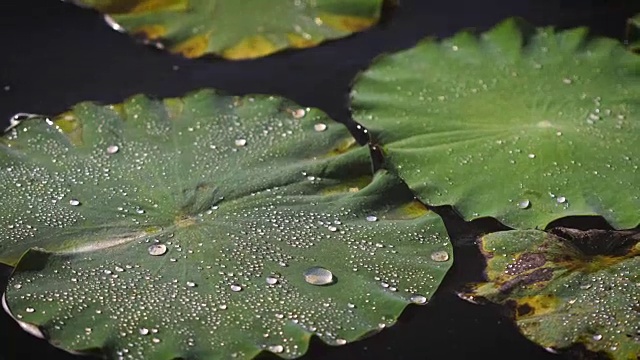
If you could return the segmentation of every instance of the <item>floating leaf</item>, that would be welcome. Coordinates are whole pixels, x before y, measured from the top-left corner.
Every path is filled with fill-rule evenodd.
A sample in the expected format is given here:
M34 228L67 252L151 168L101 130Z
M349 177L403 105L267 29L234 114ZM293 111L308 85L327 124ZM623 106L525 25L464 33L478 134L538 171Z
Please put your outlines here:
M416 214L416 202L405 184L389 173L379 172L372 178L367 148L358 147L344 126L334 123L317 110L300 108L293 103L274 97L230 97L203 90L181 99L155 101L138 95L120 105L102 107L86 102L53 120L29 119L13 129L0 142L0 181L6 185L0 217L0 259L12 265L28 249L17 264L6 294L8 309L23 325L36 324L57 345L74 352L100 348L111 358L251 358L264 349L290 359L304 353L313 334L331 344L341 345L392 324L405 306L411 302L426 303L451 265L451 258L435 262L429 254L452 251L440 218L424 209ZM323 132L315 131L318 123L327 124Z
M115 29L141 35L146 39L161 44L172 52L191 58L209 54L215 54L233 60L261 57L288 48L301 48L312 47L325 40L339 38L370 27L376 23L380 17L383 0L245 0L241 1L233 0L72 0L80 5L89 6L107 14L106 20Z
M573 215L601 215L617 228L630 228L639 224L640 192L639 172L640 147L636 146L640 133L640 57L628 51L616 40L587 38L585 28L556 32L548 28L534 31L527 36L511 19L479 37L464 32L441 42L427 40L410 50L381 58L356 81L352 95L354 118L368 129L374 141L382 145L388 167L406 181L422 201L435 205L452 205L468 220L491 215L510 227L524 228L543 227L556 218Z
M577 342L582 343L591 351L607 353L615 359L635 359L640 352L640 233L633 231L620 232L597 230L582 231L570 229L557 228L551 233L534 230L506 231L483 236L481 243L482 251L487 260L487 283L479 284L468 296L479 297L507 306L512 312L518 326L525 336L547 348L565 348Z

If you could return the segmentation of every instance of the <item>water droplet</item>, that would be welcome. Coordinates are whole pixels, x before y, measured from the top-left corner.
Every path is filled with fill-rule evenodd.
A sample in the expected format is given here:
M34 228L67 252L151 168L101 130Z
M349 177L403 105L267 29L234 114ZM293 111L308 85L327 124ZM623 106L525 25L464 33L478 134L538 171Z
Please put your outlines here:
M427 299L425 296L417 294L411 296L410 301L415 304L422 305L426 304L427 300Z
M239 292L243 290L242 286L241 286L237 284L231 284L230 287L231 291L235 292Z
M563 83L568 85L572 84L572 80L569 78L563 78Z
M145 212L145 210L140 208L138 208L134 211L138 214L144 214Z
M278 278L274 276L267 276L266 279L266 283L270 285L274 285L278 283Z
M119 146L115 145L112 145L108 146L106 151L108 155L109 154L114 154L118 152L119 150Z
M79 200L75 199L71 199L69 202L70 205L73 206L79 206L81 204Z
M189 287L193 287L192 288L197 286L198 285L194 282L188 281L187 283L186 281L186 285Z
M153 343L157 343L156 344L161 342L162 341L158 338L153 338L152 341Z
M594 336L592 337L594 341L598 341L602 339L603 337L603 335L599 334L594 334L596 335L592 335Z
M449 254L445 251L436 251L431 254L431 259L437 262L444 262L448 260L449 258Z
M368 215L367 217L366 215L366 220L370 222L374 222L378 220L378 218L374 215Z
M292 113L293 117L297 119L303 118L306 114L306 113L305 109L300 108L300 109L293 110Z
M248 140L241 138L235 140L235 145L238 147L242 147L246 145Z
M326 130L327 130L327 125L323 123L318 123L314 125L314 130L318 132L322 132Z
M330 284L334 281L332 272L324 268L320 267L311 267L304 272L304 278L307 283L314 285L318 285L318 286Z
M557 202L560 203L564 203L566 202L566 198L563 196L558 196L556 199Z
M536 155L532 153L530 154L528 154L528 158L533 159L537 156Z
M24 310L28 313L32 313L35 312L35 309L31 307L28 307Z
M167 247L163 244L154 244L150 246L149 246L148 250L149 254L153 255L154 256L159 256L164 255L167 251Z
M329 225L328 230L332 232L335 232L339 229L335 226L330 226Z
M517 203L518 208L523 209L527 209L531 207L531 202L527 199L521 201Z
M145 328L140 328L139 331L140 335L148 335L149 333L149 329Z

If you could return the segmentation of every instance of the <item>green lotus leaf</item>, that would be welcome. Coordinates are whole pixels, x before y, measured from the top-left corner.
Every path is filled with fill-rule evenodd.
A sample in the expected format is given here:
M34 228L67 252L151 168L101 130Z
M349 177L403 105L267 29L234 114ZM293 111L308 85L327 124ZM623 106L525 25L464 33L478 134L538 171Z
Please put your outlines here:
M190 58L199 57L205 54L214 54L227 59L239 60L260 57L288 48L305 48L314 46L325 40L339 38L370 27L379 20L384 0L245 0L241 1L233 0L72 0L80 5L92 7L106 14L106 20L114 29L133 33L160 44L171 52L178 53Z
M16 266L6 291L6 308L30 332L42 332L56 345L75 353L101 349L110 358L172 359L177 358L250 358L265 350L289 359L303 355L313 334L330 344L341 345L391 325L408 303L426 304L452 263L452 249L441 220L419 203L401 180L383 170L372 176L368 149L359 147L343 125L331 122L324 114L275 97L232 97L201 90L184 98L154 100L138 95L120 105L106 106L84 103L52 120L38 117L21 122L0 140L0 179L5 186L0 217L0 260Z
M635 359L640 353L640 274L640 233L636 231L612 231L596 230L582 231L557 227L550 233L537 230L519 230L494 233L481 238L481 249L487 260L486 274L488 282L476 285L472 292L463 296L471 300L482 298L508 307L512 312L518 327L525 336L544 347L560 349L568 347L574 343L583 343L587 349L597 352L604 352L614 359Z
M477 37L466 31L443 41L426 40L410 50L382 57L358 78L353 88L352 105L354 118L369 130L373 141L381 145L386 158L386 166L403 179L422 201L434 205L452 205L467 220L490 216L514 228L544 227L550 222L564 216L587 215L603 216L616 228L632 228L640 222L640 188L638 164L640 157L640 57L612 39L588 38L586 29L555 31L550 28L525 31L512 19Z

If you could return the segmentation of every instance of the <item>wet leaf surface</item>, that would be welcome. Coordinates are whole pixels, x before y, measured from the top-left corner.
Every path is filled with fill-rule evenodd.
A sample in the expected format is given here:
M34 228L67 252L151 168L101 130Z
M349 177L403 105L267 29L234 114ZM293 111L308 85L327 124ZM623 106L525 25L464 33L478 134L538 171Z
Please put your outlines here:
M487 260L487 282L476 285L466 297L471 300L483 299L506 306L510 311L522 333L530 339L544 347L560 349L569 347L574 343L582 343L591 351L605 353L615 359L635 359L640 353L640 236L639 231L578 230L562 228L556 228L548 232L533 230L507 231L486 235L481 240L481 249Z
M404 179L421 200L432 205L452 205L467 220L490 216L514 228L543 228L550 222L561 217L583 215L600 215L617 229L631 228L639 224L640 190L638 163L640 152L636 145L640 131L640 58L613 39L589 38L585 28L557 31L550 28L529 29L510 19L478 37L466 32L440 42L428 39L412 49L380 58L356 80L351 97L354 118L368 129L374 142L382 146L387 167Z
M199 57L206 54L213 54L232 60L248 59L264 56L288 48L304 48L314 46L325 40L339 38L370 27L380 19L383 0L350 0L346 1L324 0L246 0L242 1L230 0L72 0L80 5L92 7L107 14L106 21L116 30L130 32L174 53L179 53L189 58Z
M372 176L368 149L355 146L347 130L315 109L302 108L286 100L268 96L242 97L225 96L204 90L179 98L154 100L138 95L119 105L105 106L83 103L56 118L32 117L12 128L0 141L0 181L6 185L0 217L0 260L16 266L5 293L8 309L23 324L36 324L54 345L73 351L100 349L112 358L250 358L265 350L287 358L303 355L313 334L329 344L341 345L391 325L408 303L426 304L451 265L453 253L441 220L418 203L403 182L383 170Z

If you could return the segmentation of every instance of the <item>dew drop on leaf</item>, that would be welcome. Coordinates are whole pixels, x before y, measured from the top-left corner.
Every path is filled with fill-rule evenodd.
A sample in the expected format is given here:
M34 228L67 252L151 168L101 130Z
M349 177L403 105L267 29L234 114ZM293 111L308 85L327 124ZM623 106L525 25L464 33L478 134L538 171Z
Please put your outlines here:
M523 209L527 209L531 207L531 202L528 200L526 199L521 201L517 203L518 208Z
M119 150L119 146L115 145L110 145L109 147L108 145L106 152L111 155L112 154L116 154Z
M444 262L448 260L449 258L449 254L445 251L436 251L431 254L431 259L437 262Z
M305 109L299 108L301 109L294 110L292 113L293 117L297 119L299 119L303 118L306 114L306 113Z
M148 335L149 333L149 329L145 328L140 328L139 331L140 335Z
M318 132L322 132L326 130L327 130L327 125L323 123L318 123L314 125L314 130Z
M29 307L24 310L28 313L32 313L35 312L35 309L31 307Z
M285 350L284 349L282 345L273 345L268 347L269 351L275 353L281 353Z
M231 291L235 292L239 292L243 290L242 286L241 286L237 284L234 284L230 285L230 287Z
M560 196L556 198L556 201L561 204L566 202L566 198L564 196Z
M165 245L163 244L152 244L154 245L149 246L148 250L149 254L155 256L159 256L164 255L167 251L167 249Z
M304 278L307 283L314 285L320 285L318 286L330 284L333 282L333 276L332 272L324 268L320 267L311 267L304 272Z
M417 294L411 296L410 301L415 304L421 305L426 304L427 300L427 299L425 296Z
M368 215L366 218L366 220L370 222L374 222L378 220L378 218L374 215Z
M73 206L79 206L81 204L79 200L75 199L71 199L69 202L70 205Z
M197 286L195 282L188 281L186 284L188 287L192 287L192 288Z
M266 283L270 285L274 285L278 283L278 278L274 276L267 276L266 279Z
M248 140L241 138L235 140L235 145L238 147L242 147L246 145Z

